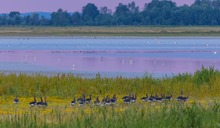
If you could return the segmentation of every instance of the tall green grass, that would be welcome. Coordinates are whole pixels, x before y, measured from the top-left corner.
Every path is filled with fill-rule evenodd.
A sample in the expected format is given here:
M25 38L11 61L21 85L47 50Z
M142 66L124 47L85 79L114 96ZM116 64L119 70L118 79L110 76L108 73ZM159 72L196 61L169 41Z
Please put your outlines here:
M28 112L18 115L8 115L0 120L0 127L9 127L18 128L22 127L37 128L47 128L51 127L56 128L71 128L75 127L80 128L104 128L108 127L115 128L147 128L145 127L152 128L206 128L216 128L220 127L220 104L218 103L213 104L206 108L194 103L193 105L177 104L172 104L171 106L163 105L159 108L155 108L154 106L143 107L137 106L126 106L126 109L120 112L116 112L117 108L111 107L107 107L85 108L87 109L91 109L88 114L83 107L78 112L73 109L70 113L66 113L58 109L54 109L51 113L47 114L42 114L38 111L34 111Z
M220 127L220 106L219 102L220 96L220 72L216 70L212 67L208 68L202 67L202 69L197 71L193 74L182 74L172 77L166 77L158 79L148 76L141 78L125 78L121 77L113 78L101 78L98 74L96 78L90 79L73 76L72 74L59 74L56 76L45 76L37 74L33 75L19 74L0 74L0 127L9 127L18 128L22 127L39 128L64 128L73 127L88 128L105 127L117 128L119 127L132 128L136 127L141 128L174 128L216 128ZM121 102L119 97L119 103L113 106L97 107L90 105L86 105L82 107L75 106L73 107L67 106L74 95L79 96L83 93L90 95L96 96L98 95L102 97L108 95L115 94L118 96L122 96L126 94L135 93L138 95L138 103L126 105ZM190 102L186 103L179 103L175 101L160 103L141 103L140 99L146 92L149 94L164 94L168 95L173 94L174 98L180 94L181 90L183 90L185 95L190 94ZM46 109L35 107L29 109L28 104L31 101L33 96L42 96L44 95L48 96L49 105ZM21 103L14 105L12 102L12 96L17 96L21 99ZM57 96L59 98L52 99Z
M181 90L184 90L184 94L186 95L190 94L191 97L201 98L206 97L220 97L220 72L214 69L214 67L206 68L202 67L202 69L197 71L193 74L180 74L171 78L167 77L161 78L159 79L148 76L141 78L125 78L121 77L113 78L102 78L97 75L97 77L92 79L83 78L75 76L71 74L59 74L55 76L46 76L37 74L33 75L20 74L18 75L14 74L10 74L6 75L5 73L0 74L0 96L14 96L16 95L20 97L40 96L45 95L49 96L66 97L71 97L75 95L80 95L83 93L87 94L100 95L114 94L121 95L133 93L141 96L147 93L155 95L156 93L169 95L172 94L176 96L179 95Z

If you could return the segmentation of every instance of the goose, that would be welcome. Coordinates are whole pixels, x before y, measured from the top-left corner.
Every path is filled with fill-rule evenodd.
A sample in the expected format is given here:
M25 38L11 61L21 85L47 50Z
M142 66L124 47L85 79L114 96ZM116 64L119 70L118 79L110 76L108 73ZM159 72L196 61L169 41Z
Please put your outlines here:
M71 105L74 106L76 102L76 99L75 96L71 102Z
M105 105L111 105L111 100L108 94L107 97L105 99Z
M146 96L141 98L141 100L145 102L148 101L148 94L146 92Z
M132 96L128 95L130 96L125 96L121 99L123 100L128 99Z
M99 98L98 96L94 102L94 106L95 104L96 106L100 104Z
M152 96L152 95L148 98L148 102L155 102L158 96L157 97L157 93L156 96Z
M112 98L110 100L110 104L114 104L118 101L117 100L115 93Z
M36 105L37 101L36 102L36 97L34 97L34 101L33 101L29 103L30 107L34 107Z
M161 97L156 97L156 101L159 102L163 102L164 100L165 95L161 95Z
M82 94L82 97L78 98L77 100L78 102L81 101L85 100L85 94Z
M181 90L180 94L181 95L177 97L176 100L180 102L185 101L189 98L188 97L184 97L183 94L183 90Z
M19 102L19 100L17 96L13 101L14 104L18 104Z
M85 95L83 93L82 97L77 99L77 102L79 103L79 107L80 106L84 105L86 98L85 100Z
M39 105L39 107L43 106L43 101L42 97L40 97L41 101L36 103L38 107Z
M46 95L44 98L44 102L42 104L43 107L47 107L48 105L47 101L46 100Z
M103 107L106 103L106 99L105 96L102 100L101 104Z
M189 96L190 95L186 96L188 97L180 96L176 99L180 102L186 102L188 100Z
M132 95L131 99L131 103L135 103L137 98L136 94L134 95Z
M131 103L131 97L124 99L124 103L128 104Z
M172 100L172 93L170 96L166 96L165 99L165 100L169 100L168 101Z
M90 95L89 98L85 99L85 103L89 104L92 100L92 95Z

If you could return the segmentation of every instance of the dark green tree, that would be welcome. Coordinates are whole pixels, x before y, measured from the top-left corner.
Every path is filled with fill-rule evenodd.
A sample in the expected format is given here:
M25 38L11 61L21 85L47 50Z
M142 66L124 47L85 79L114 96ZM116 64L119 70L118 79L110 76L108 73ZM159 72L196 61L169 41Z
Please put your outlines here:
M118 3L120 4L116 7L116 11L114 13L114 18L116 19L117 23L117 25L129 25L130 21L131 23L132 17L131 16L128 8L127 5L125 5L121 3Z
M72 25L81 25L82 23L82 18L79 12L76 12L71 15L71 19Z
M95 18L99 15L99 11L98 8L94 5L96 4L90 3L87 4L87 5L83 7L82 12L82 18L85 24L88 25L96 25L94 24Z
M13 12L10 12L8 16L9 16L9 17L8 21L9 19L8 24L11 25L17 25L21 24L22 18L20 17L20 13L16 11L11 11Z
M101 7L100 9L100 13L99 14L96 18L95 20L96 24L101 25L112 25L113 24L112 21L112 11L106 7Z
M51 24L57 26L65 26L70 25L71 21L71 19L70 14L66 11L62 11L64 10L60 9L56 12L53 12L51 15Z

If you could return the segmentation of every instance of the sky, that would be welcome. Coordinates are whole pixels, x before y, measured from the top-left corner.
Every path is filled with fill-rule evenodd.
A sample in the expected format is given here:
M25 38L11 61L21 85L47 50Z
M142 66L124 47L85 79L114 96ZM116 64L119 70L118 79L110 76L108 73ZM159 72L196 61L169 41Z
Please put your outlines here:
M143 9L145 3L148 3L152 1L150 0L0 0L0 13L7 13L11 11L18 11L23 13L28 12L51 12L56 11L60 8L69 12L73 12L77 11L81 12L82 11L82 7L86 5L88 3L93 3L99 8L105 6L106 6L114 11L115 7L120 3L126 4L131 2L133 1L141 8L139 9ZM178 4L178 6L186 4L190 5L191 4L195 1L193 0L171 0Z

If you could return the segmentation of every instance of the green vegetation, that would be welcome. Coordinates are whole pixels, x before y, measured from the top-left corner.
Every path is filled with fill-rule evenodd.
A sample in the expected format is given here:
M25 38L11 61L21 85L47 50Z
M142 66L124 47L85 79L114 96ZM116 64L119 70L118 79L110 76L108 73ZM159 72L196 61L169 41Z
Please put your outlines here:
M6 37L21 36L27 37L28 36L46 37L51 36L55 36L68 37L70 38L76 36L83 36L81 37L88 36L123 36L140 37L144 37L148 36L152 37L163 36L194 36L192 37L199 36L220 36L220 27L217 26L213 27L176 27L168 26L160 27L140 26L132 27L134 26L113 27L85 27L87 26L79 27L29 27L25 26L27 27L0 27L0 36Z
M220 119L220 103L214 103L208 106L209 107L204 107L198 104L194 103L190 105L183 104L177 103L154 105L147 103L145 103L149 105L124 105L122 110L119 106L111 106L101 107L89 106L65 108L58 108L50 110L38 108L36 109L32 108L29 110L27 110L21 114L9 114L1 115L0 123L0 127L9 127L18 128L23 127L38 128L42 127L43 128L51 127L56 128L66 128L79 127L86 128L95 127L104 128L108 127L115 128L121 127L124 128L135 128L133 127L143 128L147 127L154 128L177 128L175 127L182 128L218 128Z
M176 6L176 3L170 0L152 0L151 2L147 3L141 7L139 7L133 2L126 4L121 3L116 7L114 12L106 7L102 7L99 9L94 3L89 3L83 7L81 12L72 12L70 13L59 8L57 12L53 12L47 16L41 15L37 13L28 14L24 16L18 12L13 10L8 14L4 14L0 15L0 25L7 26L19 25L36 26L98 26L107 26L130 25L154 25L158 26L163 25L188 26L192 26L205 25L211 26L220 25L220 0L197 0L191 5Z
M135 93L139 96L143 95L147 92L150 94L162 94L164 93L168 95L172 94L177 97L183 89L185 93L189 94L193 97L197 98L214 97L220 97L219 89L220 91L220 72L214 69L213 67L207 68L202 67L202 69L195 72L194 75L190 74L180 74L171 78L166 78L156 79L148 76L141 78L125 78L121 77L113 78L102 78L98 75L95 79L82 78L75 76L71 74L59 74L55 76L50 77L37 74L33 75L20 74L18 75L14 74L10 74L6 75L5 73L0 74L0 96L10 96L14 95L26 97L38 96L42 95L64 97L71 97L75 95L80 95L84 93L86 94L101 95L113 94L122 95L133 93Z
M0 127L73 127L141 127L177 127L184 128L195 127L204 128L211 127L216 128L220 126L220 106L219 102L220 98L220 72L216 70L212 67L208 68L202 67L202 69L197 71L193 74L180 74L171 78L166 77L159 79L152 78L151 76L146 76L142 78L133 78L131 79L119 77L115 78L102 78L98 75L92 79L83 78L74 76L71 74L59 74L56 76L31 75L21 74L18 75L14 74L0 74ZM91 104L80 107L76 104L74 107L70 106L70 102L74 96L79 97L84 93L87 95L92 94L94 102L94 97L100 96L100 99L107 95L111 95L116 94L118 99L117 104L110 106L95 106ZM174 100L162 103L155 103L141 102L140 99L146 92L149 94L164 94L168 95L173 94ZM47 96L47 101L49 105L47 108L29 107L29 102L33 101L33 96L37 96L38 102L40 96ZM137 103L129 104L124 104L121 99L123 96L129 94L137 94L138 99ZM189 94L189 101L182 103L177 102L175 98L180 95L182 89L185 96ZM16 95L19 97L20 103L18 104L13 104L13 99Z

